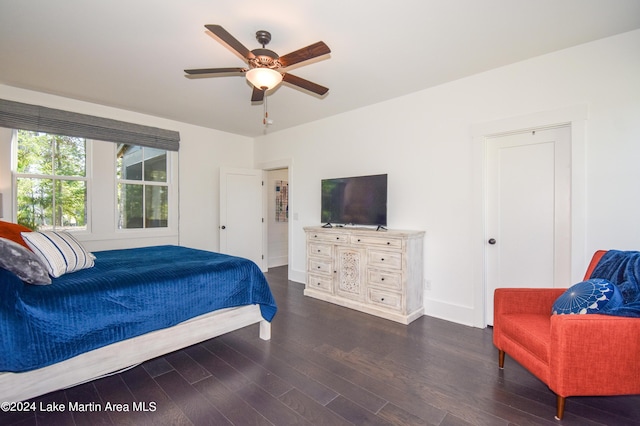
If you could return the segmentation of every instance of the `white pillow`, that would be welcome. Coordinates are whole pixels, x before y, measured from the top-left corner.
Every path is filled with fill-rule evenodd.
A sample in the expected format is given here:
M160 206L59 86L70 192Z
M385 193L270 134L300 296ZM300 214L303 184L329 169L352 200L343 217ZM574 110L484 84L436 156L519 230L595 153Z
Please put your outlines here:
M66 232L44 231L39 232L22 232L21 234L24 240L36 255L41 259L51 276L58 277L64 274L87 268L94 267L94 256L85 250L83 246L70 234Z

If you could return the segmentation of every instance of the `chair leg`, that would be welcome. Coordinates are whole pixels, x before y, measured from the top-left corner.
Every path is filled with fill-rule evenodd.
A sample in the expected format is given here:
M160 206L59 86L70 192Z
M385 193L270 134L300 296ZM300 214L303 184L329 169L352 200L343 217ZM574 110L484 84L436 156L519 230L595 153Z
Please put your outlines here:
M499 350L499 368L502 369L504 368L505 354L506 353L502 350Z
M562 420L564 413L566 398L559 395L557 395L557 410L555 418L558 420Z

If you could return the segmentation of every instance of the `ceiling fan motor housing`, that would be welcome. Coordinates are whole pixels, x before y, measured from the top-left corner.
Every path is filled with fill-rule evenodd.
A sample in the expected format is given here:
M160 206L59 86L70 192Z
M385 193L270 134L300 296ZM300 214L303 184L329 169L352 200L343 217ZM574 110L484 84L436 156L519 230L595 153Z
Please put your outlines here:
M267 68L276 69L282 66L280 62L278 61L279 57L276 53L268 49L261 48L263 49L255 49L250 52L254 55L254 58L248 59L249 64L251 68Z

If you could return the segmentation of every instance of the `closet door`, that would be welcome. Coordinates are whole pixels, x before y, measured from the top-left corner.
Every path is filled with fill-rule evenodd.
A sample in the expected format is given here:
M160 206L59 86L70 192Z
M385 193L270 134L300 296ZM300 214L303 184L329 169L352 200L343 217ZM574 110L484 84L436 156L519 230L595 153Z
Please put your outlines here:
M493 292L498 287L566 287L570 286L571 224L571 138L569 125L490 138L486 139L487 157L487 172L486 279L486 316L488 325L493 323Z

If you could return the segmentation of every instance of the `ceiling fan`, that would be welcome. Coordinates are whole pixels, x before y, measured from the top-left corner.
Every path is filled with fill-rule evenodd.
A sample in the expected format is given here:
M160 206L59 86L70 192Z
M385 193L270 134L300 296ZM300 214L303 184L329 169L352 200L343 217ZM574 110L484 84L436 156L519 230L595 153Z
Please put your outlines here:
M210 74L245 75L253 87L251 102L259 102L263 100L266 91L275 87L282 81L286 82L319 95L324 95L330 89L291 74L283 70L288 67L301 62L330 53L330 49L324 42L320 41L282 56L264 47L271 41L271 34L267 31L262 30L256 32L256 39L263 47L249 51L245 46L219 25L204 25L210 31L243 57L249 68L218 68L190 69L184 70L186 74L193 75Z

